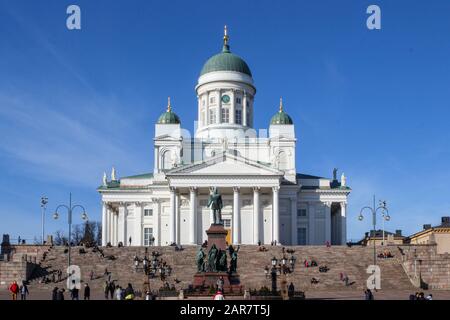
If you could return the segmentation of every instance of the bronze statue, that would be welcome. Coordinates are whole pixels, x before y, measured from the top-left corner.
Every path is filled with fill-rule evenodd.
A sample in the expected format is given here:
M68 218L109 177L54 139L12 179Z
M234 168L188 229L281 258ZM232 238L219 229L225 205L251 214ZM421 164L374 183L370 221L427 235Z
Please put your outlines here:
M204 260L205 254L202 249L203 248L200 248L196 256L196 259L198 272L203 272L205 271Z
M217 270L220 271L227 271L227 255L225 250L219 250L218 259L218 263Z
M217 269L216 262L218 254L218 250L215 244L213 244L208 254L208 271L211 272L217 272Z
M237 272L237 266L238 252L240 249L239 245L236 251L231 244L230 246L229 246L230 262L230 273Z
M214 219L213 224L223 224L223 222L221 216L221 210L223 206L222 198L218 191L217 187L215 187L211 192L209 197L208 204L207 206L211 208L213 211Z

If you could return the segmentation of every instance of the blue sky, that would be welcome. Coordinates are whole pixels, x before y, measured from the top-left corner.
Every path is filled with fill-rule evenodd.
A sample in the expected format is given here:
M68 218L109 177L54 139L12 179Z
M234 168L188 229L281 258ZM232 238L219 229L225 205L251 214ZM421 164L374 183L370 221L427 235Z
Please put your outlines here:
M101 182L102 172L116 166L119 176L151 172L153 167L152 141L155 121L165 108L167 96L171 96L174 109L181 118L184 127L192 130L197 111L194 87L201 68L206 59L220 50L223 25L229 25L231 49L246 60L252 70L257 89L255 127L266 128L271 115L276 112L279 98L283 96L286 110L295 121L297 136L297 171L330 177L334 166L344 171L353 190L349 203L348 224L349 239L360 238L370 227L370 219L359 222L356 218L362 206L371 204L373 194L388 201L392 218L386 229L402 229L406 233L417 231L425 223L439 224L441 215L450 215L450 138L449 121L450 81L449 2L445 1L271 1L109 1L97 0L49 1L0 0L0 218L0 232L31 239L40 235L40 196L44 194L49 198L47 230L66 229L65 221L51 221L50 214L58 204L67 202L70 191L75 201L87 207L91 219L100 220L100 198L95 189ZM82 13L82 31L69 31L66 27L66 8L71 4L80 5ZM382 30L370 31L366 28L366 8L371 4L380 5L382 13Z

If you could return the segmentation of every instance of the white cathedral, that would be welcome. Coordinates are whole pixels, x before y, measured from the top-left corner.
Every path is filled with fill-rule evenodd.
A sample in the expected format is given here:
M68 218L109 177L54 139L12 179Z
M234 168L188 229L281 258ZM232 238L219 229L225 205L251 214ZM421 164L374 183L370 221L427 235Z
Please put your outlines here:
M208 59L202 69L195 89L198 100L198 118L193 138L187 130L182 129L180 119L174 112L169 99L167 111L160 116L155 126L154 151L154 172L117 179L114 168L109 182L104 174L103 183L98 189L103 201L102 218L102 244L141 246L155 245L163 246L175 243L185 245L202 244L207 238L205 231L209 228L213 219L211 210L206 206L211 188L217 187L223 198L222 220L228 232L227 241L234 244L269 244L274 241L284 245L301 245L344 244L346 240L346 206L350 190L343 173L339 182L336 177L336 168L332 179L298 173L296 166L296 139L293 120L285 111L281 99L278 112L271 118L268 134L261 130L259 136L253 126L253 116L258 110L254 103L256 89L250 69L244 60L230 51L228 34L225 28L222 51Z

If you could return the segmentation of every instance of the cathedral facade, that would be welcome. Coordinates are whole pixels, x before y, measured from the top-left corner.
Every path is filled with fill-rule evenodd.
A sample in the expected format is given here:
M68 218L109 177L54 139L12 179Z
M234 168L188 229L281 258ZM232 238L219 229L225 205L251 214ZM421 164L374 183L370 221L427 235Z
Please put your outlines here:
M155 125L153 172L118 178L114 170L109 180L104 175L103 184L98 189L103 201L102 218L102 244L139 246L181 244L201 244L208 238L205 232L213 222L212 211L206 206L211 188L217 187L223 198L222 220L228 232L227 241L234 244L269 244L275 241L279 244L294 245L346 244L346 206L350 191L343 173L339 182L335 169L332 179L298 173L296 166L296 139L293 119L285 112L281 98L279 108L270 121L268 134L258 134L253 127L253 118L257 108L254 104L256 90L250 68L244 60L231 52L227 33L225 28L222 51L208 59L201 70L195 90L198 100L198 116L194 136L182 128L180 119L174 111L169 100L166 112L161 115Z

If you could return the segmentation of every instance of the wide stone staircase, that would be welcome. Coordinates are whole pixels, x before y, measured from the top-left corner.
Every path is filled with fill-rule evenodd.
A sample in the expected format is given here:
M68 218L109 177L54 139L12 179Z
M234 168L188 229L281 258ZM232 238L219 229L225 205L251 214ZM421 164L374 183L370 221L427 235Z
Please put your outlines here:
M288 283L293 282L296 290L309 291L313 290L320 291L363 290L366 286L366 281L370 274L366 273L367 267L373 263L373 248L356 246L350 248L343 246L333 246L328 248L324 246L297 246L293 247L285 247L285 250L295 250L296 265L293 273L287 274L284 279ZM111 279L124 288L130 282L136 290L143 290L144 283L147 279L143 272L141 262L136 272L133 259L136 254L141 260L145 254L145 247L122 247L102 248L104 257L88 248L84 254L79 253L80 247L71 247L71 264L80 266L82 282L88 282L93 290L101 290L106 279L103 275L106 268L111 274ZM264 271L265 266L270 266L273 256L279 260L283 257L282 246L266 246L267 252L258 251L258 246L250 245L241 245L238 257L238 272L240 276L241 282L245 289L259 289L264 286L271 289L271 279L267 277ZM148 247L148 254L149 258L152 251L157 251L161 254L160 258L172 267L172 275L165 279L170 285L174 284L177 289L186 288L191 284L196 271L195 256L199 246L185 246L182 251L175 251L175 247ZM396 246L388 249L394 254L394 258L384 259L377 259L377 263L381 270L381 290L391 289L402 290L414 290L412 284L401 265L402 257ZM62 270L64 275L67 267L67 255L65 247L53 247L48 250L45 258L40 263L40 267L36 268L32 276L31 286L50 291L55 285L60 286L65 284L40 283L41 277L55 270ZM150 288L157 291L164 283L158 278L150 279ZM304 260L314 260L318 263L318 267L304 268ZM340 279L340 273L348 274L350 286L346 286ZM326 266L331 269L325 273L319 272L319 266ZM91 269L94 273L94 280L88 279ZM316 284L310 284L313 277L320 281ZM278 287L285 276L279 276ZM286 252L285 255L288 259L293 255ZM109 260L107 256L114 256L116 260ZM377 254L385 249L379 248Z

